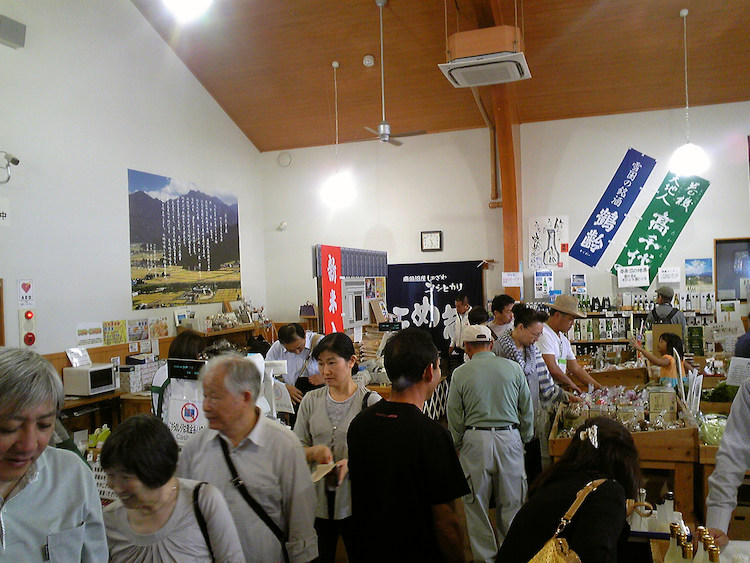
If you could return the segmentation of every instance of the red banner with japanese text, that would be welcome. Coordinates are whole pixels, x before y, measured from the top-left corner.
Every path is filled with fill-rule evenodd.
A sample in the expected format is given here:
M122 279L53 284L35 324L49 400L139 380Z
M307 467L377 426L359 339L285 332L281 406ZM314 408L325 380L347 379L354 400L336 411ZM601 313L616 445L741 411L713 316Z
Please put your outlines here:
M321 332L326 335L335 332L343 332L343 301L341 277L341 247L321 245L322 289L323 328Z

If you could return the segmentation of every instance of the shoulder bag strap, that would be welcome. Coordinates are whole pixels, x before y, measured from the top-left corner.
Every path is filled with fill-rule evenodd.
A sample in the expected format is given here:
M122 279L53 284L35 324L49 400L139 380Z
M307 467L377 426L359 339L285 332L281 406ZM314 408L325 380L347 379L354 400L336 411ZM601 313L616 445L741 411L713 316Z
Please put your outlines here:
M569 523L588 495L595 490L607 480L605 479L600 479L589 482L583 489L581 489L577 494L574 502L562 517L554 536L557 537Z
M244 484L244 481L239 477L236 469L230 457L227 444L219 435L218 438L221 448L232 478L231 483L257 515L266 525L280 541L285 562L289 563L289 558L286 547L286 539L284 534L280 527L275 523L262 507L250 494Z
M666 318L666 324L670 324L673 318L676 314L678 311L678 309L673 307L672 309Z
M361 411L367 408L369 399L372 394L372 391L367 391L363 398L361 407Z
M207 483L205 482L201 482L194 488L193 495L193 504L195 516L198 522L201 531L209 551L212 563L215 559L208 532L207 525L199 505L199 494L201 487Z

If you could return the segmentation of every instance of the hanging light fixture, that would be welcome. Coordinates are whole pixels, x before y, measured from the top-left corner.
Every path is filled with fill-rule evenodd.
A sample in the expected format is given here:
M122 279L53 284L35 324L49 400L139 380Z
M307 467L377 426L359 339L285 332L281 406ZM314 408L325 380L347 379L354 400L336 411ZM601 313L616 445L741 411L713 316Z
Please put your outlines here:
M332 61L334 84L335 112L335 173L325 181L322 187L321 195L325 202L332 208L339 208L348 206L354 200L354 181L351 173L347 170L339 170L339 132L338 109L337 70L340 67L338 61Z
M669 170L680 176L686 177L702 173L709 168L709 160L704 150L690 141L689 114L688 79L688 58L687 35L687 23L688 9L684 8L679 12L683 20L684 67L685 87L685 98L686 102L685 109L686 137L686 143L674 151L669 163Z
M180 24L187 24L201 17L208 9L214 0L163 0L164 4L173 14Z

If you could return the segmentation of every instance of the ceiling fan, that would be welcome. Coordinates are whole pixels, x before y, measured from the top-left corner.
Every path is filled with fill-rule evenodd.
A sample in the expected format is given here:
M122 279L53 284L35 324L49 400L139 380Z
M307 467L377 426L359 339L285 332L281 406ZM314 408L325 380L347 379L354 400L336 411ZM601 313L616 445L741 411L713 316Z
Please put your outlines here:
M369 127L364 128L377 136L373 138L385 143L389 143L395 146L401 146L403 143L396 138L425 134L427 131L416 131L395 135L391 134L391 127L386 118L385 101L384 76L383 35L383 8L387 3L388 0L374 0L379 9L380 17L380 60L381 90L382 120L378 125L376 130Z

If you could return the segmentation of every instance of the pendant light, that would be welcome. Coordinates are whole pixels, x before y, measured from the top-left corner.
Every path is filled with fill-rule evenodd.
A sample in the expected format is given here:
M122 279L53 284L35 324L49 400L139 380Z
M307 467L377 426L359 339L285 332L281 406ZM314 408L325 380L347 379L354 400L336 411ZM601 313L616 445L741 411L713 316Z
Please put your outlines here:
M339 208L348 206L354 200L354 182L351 173L347 170L339 170L339 131L338 108L337 71L339 67L338 61L332 61L334 84L335 118L335 173L325 181L322 187L321 196L328 206L332 208Z
M703 173L709 166L709 160L704 150L690 141L689 116L688 75L687 17L689 10L685 8L680 11L680 15L683 20L684 67L685 87L685 102L686 143L674 151L669 163L669 170L682 177L687 177Z

